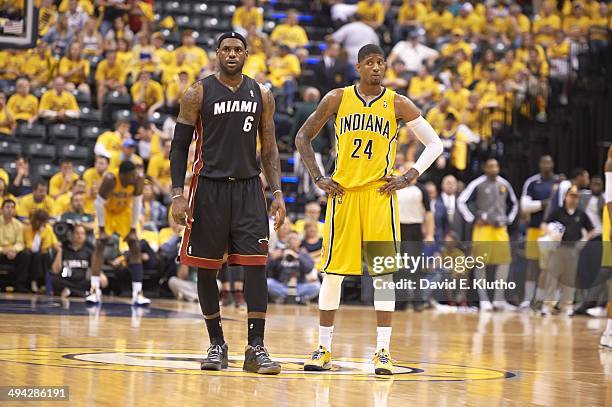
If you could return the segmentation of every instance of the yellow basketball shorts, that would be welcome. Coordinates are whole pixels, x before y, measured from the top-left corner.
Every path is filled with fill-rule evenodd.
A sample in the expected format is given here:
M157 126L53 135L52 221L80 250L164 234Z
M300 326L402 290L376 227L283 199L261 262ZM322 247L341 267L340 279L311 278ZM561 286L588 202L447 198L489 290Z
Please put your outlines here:
M608 267L612 268L612 242L608 240L604 240L602 243L602 261L601 265L604 267ZM609 301L609 303L612 302L612 301Z
M386 274L371 270L373 256L386 256L395 257L399 249L400 235L399 217L396 194L388 195L382 195L376 190L383 184L378 183L359 188L345 190L343 197L332 196L328 202L324 232L320 270L329 274L346 275L362 275L362 254L366 259L370 274ZM394 271L389 268L386 273Z
M525 255L526 259L531 260L538 260L540 255L539 250L538 239L544 235L544 234L540 228L528 227L527 232L525 246Z
M475 225L473 229L473 246L472 255L475 257L480 256L484 257L483 262L488 265L499 265L511 263L511 252L508 232L505 226L498 227L490 225Z
M104 226L106 234L111 235L115 233L121 237L121 239L125 239L129 235L131 228L132 217L132 213L131 209L127 209L117 213L109 213L108 210L105 214L105 226Z

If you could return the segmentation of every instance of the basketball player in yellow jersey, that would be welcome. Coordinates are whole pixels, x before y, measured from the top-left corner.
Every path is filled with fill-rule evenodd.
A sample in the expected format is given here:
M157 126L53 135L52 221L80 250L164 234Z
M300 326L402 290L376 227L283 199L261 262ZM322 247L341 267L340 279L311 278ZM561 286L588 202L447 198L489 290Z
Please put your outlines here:
M331 343L335 312L339 308L341 284L345 275L361 275L362 243L375 241L389 243L382 253L394 257L399 246L399 226L396 190L406 187L428 168L443 151L442 143L430 124L422 118L419 111L409 99L381 86L386 64L383 49L370 43L359 50L356 68L361 78L359 85L333 90L324 97L316 110L306 121L296 136L296 144L302 159L318 187L330 194L327 208L321 267L325 274L319 296L320 323L319 330L319 347L304 366L304 370L315 371L331 369ZM386 284L393 281L393 268L374 276L374 306L377 317L377 343L374 358L376 374L390 375L394 372L389 352L392 317L395 306L395 294ZM397 128L400 121L404 121L426 148L413 167L401 176L392 176L397 142ZM336 169L331 177L325 177L317 166L311 143L325 123L335 115L337 147ZM366 258L372 254L368 248Z
M608 151L608 157L604 167L605 175L605 200L606 204L604 208L602 230L602 242L603 246L602 255L602 268L606 268L609 270L602 270L602 272L608 272L612 271L612 186L612 145ZM607 324L606 329L602 335L599 345L612 350L612 278L608 278Z
M128 243L129 249L128 269L132 279L132 305L144 306L150 304L150 300L142 295L142 287L143 269L139 242L136 231L142 207L142 193L144 182L144 178L138 174L134 163L130 161L123 161L117 170L111 170L105 174L99 189L94 205L99 229L94 253L92 261L91 293L86 297L86 301L91 304L97 304L101 303L100 274L104 259L104 249L110 237L114 232Z

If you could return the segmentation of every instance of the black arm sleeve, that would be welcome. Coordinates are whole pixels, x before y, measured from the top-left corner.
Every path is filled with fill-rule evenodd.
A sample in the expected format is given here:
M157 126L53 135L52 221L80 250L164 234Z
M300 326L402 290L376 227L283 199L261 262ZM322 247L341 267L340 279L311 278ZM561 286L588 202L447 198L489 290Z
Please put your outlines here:
M172 142L169 156L170 162L170 169L172 184L172 188L183 188L187 169L187 164L189 149L194 133L195 126L177 122L174 131L174 136Z

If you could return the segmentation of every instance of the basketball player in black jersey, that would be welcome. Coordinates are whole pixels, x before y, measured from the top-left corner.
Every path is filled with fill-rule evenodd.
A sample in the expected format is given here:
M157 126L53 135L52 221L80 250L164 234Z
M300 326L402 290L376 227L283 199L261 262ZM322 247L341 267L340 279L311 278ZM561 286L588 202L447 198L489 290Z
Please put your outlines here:
M245 281L244 291L248 312L248 339L243 370L263 374L278 374L282 367L271 360L263 342L268 293L265 270L268 248L268 221L266 204L256 154L256 137L259 132L261 148L261 164L274 196L272 211L275 216L275 229L283 224L286 211L280 185L280 162L276 143L274 121L275 102L270 90L262 86L241 72L248 53L245 39L239 33L226 33L219 37L217 50L220 72L196 82L183 94L170 154L172 185L172 216L176 222L186 226L180 250L180 264L198 267L198 293L211 344L201 365L202 370L220 370L228 366L228 348L222 332L216 275L222 264L225 252L229 265L243 265ZM195 131L197 147L188 201L183 195L188 152Z

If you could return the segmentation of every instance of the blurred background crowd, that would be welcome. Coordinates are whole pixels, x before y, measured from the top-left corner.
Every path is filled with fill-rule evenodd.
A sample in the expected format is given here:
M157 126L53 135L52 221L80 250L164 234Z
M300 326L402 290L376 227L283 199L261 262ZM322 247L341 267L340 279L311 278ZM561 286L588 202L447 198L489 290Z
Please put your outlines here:
M192 82L216 72L215 42L219 33L233 29L247 36L249 53L243 72L271 89L277 100L276 127L289 220L271 236L268 272L271 300L307 302L317 297L320 279L316 268L321 246L326 198L308 176L293 146L295 134L327 91L359 81L354 66L358 49L369 42L379 44L389 53L384 85L412 98L443 140L444 153L418 184L404 192L403 222L409 240L438 244L436 250L456 250L444 242L472 240L470 224L479 221L460 209L474 199L472 189L459 202L460 193L483 173L493 180L499 172L514 197L503 204L508 216L505 223L514 242L524 240L528 226L535 227L549 218L544 209L552 198L563 208L566 192L575 187L579 194L601 197L600 179L576 179L577 174L600 173L612 123L610 116L611 7L606 0L492 0L473 2L454 0L367 0L361 1L235 0L187 1L121 0L37 0L39 38L34 49L7 49L0 51L0 192L4 220L0 221L0 285L16 291L62 291L55 279L87 279L87 255L96 225L93 204L103 174L128 159L147 177L140 231L146 290L154 296L175 296L189 300L196 299L193 270L177 266L175 259L181 231L168 216L170 178L168 154L181 95ZM119 295L130 286L125 271L125 242L114 239L105 254L105 289ZM313 143L318 163L329 174L333 169L335 154L334 127L330 121ZM240 268L228 267L220 273L224 304L243 305ZM398 132L397 170L403 171L418 157L420 145L404 126ZM348 281L344 300L362 302L372 300L359 281ZM526 179L539 171L551 185L543 194L527 192ZM583 207L601 236L601 212L585 197ZM11 16L23 2L1 2L0 17ZM539 208L525 207L525 195L542 204ZM562 182L566 182L561 198L554 196ZM520 261L513 261L512 273L521 271ZM553 162L552 168L542 170L542 160ZM520 248L512 251L516 258L525 257ZM74 294L86 289L86 284L71 289ZM596 232L580 239L598 237ZM517 305L523 298L511 298Z

